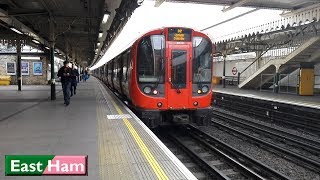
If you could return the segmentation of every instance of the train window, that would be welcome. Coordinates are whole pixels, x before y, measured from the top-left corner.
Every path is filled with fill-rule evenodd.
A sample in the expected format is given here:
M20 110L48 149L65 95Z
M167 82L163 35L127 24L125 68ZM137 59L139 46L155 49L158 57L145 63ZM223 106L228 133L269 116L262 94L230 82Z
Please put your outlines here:
M124 83L127 79L126 74L128 66L127 63L127 54L124 54L122 57L122 66L123 64L122 69L122 80Z
M201 37L193 37L193 65L192 63L193 69L193 83L210 83L212 79L212 55L211 57L212 51L212 46L209 40L206 39Z
M165 67L164 56L164 36L162 35L152 35L150 36L144 37L140 42L138 46L138 55L137 59L138 69L138 78L139 82L152 83L163 83L164 81L164 71Z
M173 50L172 53L171 73L172 85L176 88L186 88L186 72L187 65L186 67L187 57L187 51L183 50Z

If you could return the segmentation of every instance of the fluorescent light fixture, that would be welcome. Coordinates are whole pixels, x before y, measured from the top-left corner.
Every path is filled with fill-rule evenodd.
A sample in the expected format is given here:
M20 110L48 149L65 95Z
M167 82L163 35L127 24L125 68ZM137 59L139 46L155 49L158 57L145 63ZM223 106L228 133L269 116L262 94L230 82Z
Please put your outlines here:
M46 46L45 48L49 50L50 48Z
M40 42L36 40L33 39L32 41L37 44L40 44Z
M21 59L24 60L40 60L40 57L32 57L22 56Z
M14 28L10 28L11 30L19 34L24 34L22 32Z
M103 18L102 23L106 23L107 22L110 15L106 13L107 14L104 14Z
M103 33L100 32L99 34L99 38L101 38L103 34Z

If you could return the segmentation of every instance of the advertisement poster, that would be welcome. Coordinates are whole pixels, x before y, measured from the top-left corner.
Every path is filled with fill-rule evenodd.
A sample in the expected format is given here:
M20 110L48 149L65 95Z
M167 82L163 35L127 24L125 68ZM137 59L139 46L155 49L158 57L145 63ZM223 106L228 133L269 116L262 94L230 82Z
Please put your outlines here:
M33 74L36 75L42 75L42 62L33 62Z
M29 75L29 62L21 62L21 71L22 75Z
M7 62L6 65L7 74L10 75L16 75L16 67L15 62Z

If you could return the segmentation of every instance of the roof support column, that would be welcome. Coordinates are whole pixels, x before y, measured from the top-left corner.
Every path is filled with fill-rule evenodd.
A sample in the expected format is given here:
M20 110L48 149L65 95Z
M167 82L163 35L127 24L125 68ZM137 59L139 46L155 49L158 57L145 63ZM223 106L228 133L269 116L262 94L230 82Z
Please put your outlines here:
M54 23L53 18L51 18L49 19L50 35L50 56L51 72L51 100L56 100L56 95L55 78L55 74L54 69L55 65L54 60L54 48L55 44L54 29Z
M17 57L17 77L18 91L21 91L22 85L22 80L21 65L21 42L19 38L18 40L16 40L17 45L16 43Z

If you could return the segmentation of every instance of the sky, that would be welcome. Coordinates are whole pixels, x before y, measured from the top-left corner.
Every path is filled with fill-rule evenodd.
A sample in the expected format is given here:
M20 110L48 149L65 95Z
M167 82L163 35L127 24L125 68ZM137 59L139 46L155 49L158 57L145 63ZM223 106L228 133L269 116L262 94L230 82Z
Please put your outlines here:
M120 34L112 44L105 54L96 65L91 68L92 70L104 64L116 56L128 47L139 37L151 30L163 27L176 26L192 28L196 30L201 30L208 27L229 19L240 14L253 10L255 8L245 8L241 7L235 8L226 12L222 12L223 6L197 4L183 3L175 3L165 2L158 7L154 7L155 1L145 0L142 5L135 10ZM239 18L203 31L206 34L214 41L215 41L225 35L236 32L241 30L260 25L280 19L280 13L283 11L275 10L264 10L260 9Z

